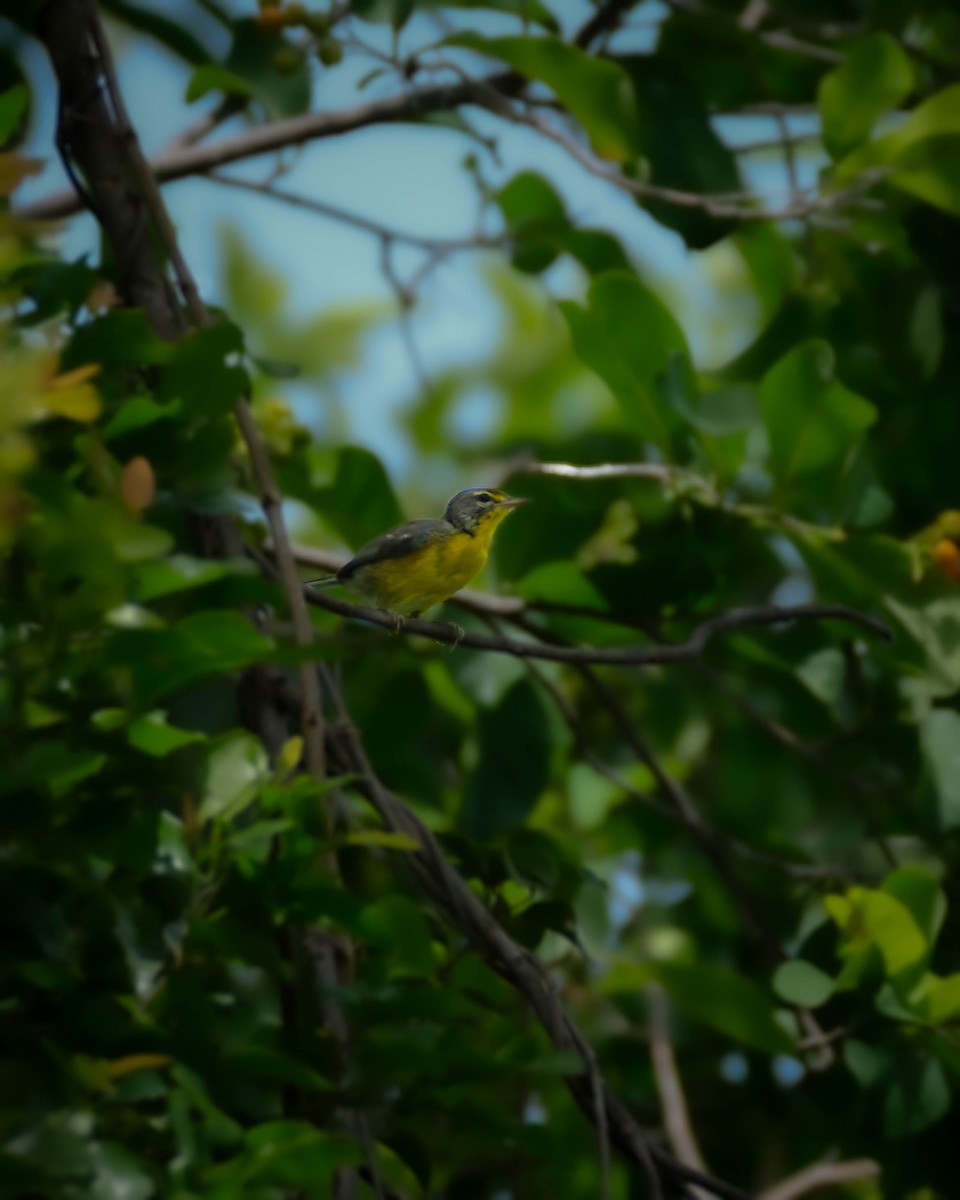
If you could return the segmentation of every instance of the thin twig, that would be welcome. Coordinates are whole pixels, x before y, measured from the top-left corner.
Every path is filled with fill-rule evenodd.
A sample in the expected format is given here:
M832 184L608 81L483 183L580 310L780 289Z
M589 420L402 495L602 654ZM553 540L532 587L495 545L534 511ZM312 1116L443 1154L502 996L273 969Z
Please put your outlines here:
M881 1166L876 1160L862 1159L842 1162L821 1162L810 1165L760 1193L756 1200L795 1200L799 1197L820 1189L860 1181L879 1180L881 1173Z
M463 238L445 239L414 234L391 227L347 209L279 188L269 182L259 182L211 170L206 177L222 185L267 197L359 229L380 238L426 251L452 253L457 251L503 246L504 237L489 237L479 234Z
M647 986L652 1067L663 1113L667 1137L673 1152L679 1161L705 1172L707 1167L693 1130L682 1082L677 1066L670 1037L667 1000L662 986L655 981Z

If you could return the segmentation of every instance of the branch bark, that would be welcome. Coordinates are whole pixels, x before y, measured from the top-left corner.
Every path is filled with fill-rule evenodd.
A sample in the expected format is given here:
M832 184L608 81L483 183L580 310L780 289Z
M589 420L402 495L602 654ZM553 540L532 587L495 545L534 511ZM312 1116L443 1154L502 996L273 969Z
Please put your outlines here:
M538 958L512 940L444 856L434 836L404 802L384 786L372 768L359 734L329 676L325 685L339 707L339 721L328 724L328 753L337 770L357 776L354 784L391 832L404 833L418 842L421 848L407 857L419 885L449 916L487 963L523 994L554 1046L575 1052L583 1062L583 1073L565 1078L568 1089L588 1119L597 1123L597 1070L592 1048L570 1016L564 1010L557 989ZM744 1191L672 1159L638 1126L625 1106L600 1081L599 1088L611 1143L647 1175L652 1195L683 1196L689 1194L689 1185L698 1184L724 1200L747 1200Z
M711 641L723 634L742 629L780 624L796 620L839 620L851 623L886 642L892 639L889 628L877 619L841 604L805 604L789 606L760 606L726 611L706 620L696 627L685 641L652 646L604 647L553 645L470 632L449 623L410 618L398 619L396 615L383 610L343 601L305 585L304 592L308 603L345 617L350 617L380 626L391 632L420 637L453 646L506 654L519 658L528 658L590 666L650 666L686 662L699 658Z

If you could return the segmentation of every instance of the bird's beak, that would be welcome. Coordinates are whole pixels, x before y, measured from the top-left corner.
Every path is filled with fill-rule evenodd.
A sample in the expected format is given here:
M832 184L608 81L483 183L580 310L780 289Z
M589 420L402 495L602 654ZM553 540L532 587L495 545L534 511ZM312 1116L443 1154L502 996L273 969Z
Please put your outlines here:
M507 498L499 502L498 507L508 509L520 506L529 502L529 498Z

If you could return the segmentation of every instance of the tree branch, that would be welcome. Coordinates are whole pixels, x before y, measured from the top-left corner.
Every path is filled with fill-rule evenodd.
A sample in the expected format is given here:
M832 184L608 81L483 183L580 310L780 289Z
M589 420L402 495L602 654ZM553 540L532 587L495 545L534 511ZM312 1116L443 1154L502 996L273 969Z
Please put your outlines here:
M794 1200L810 1192L829 1187L836 1187L845 1183L878 1179L881 1174L880 1164L871 1158L841 1162L821 1162L812 1164L761 1193L756 1200Z
M649 1005L649 1024L651 1044L651 1059L656 1085L664 1115L664 1121L670 1146L678 1161L702 1171L706 1171L706 1165L691 1124L682 1082L679 1075L669 1033L669 1017L666 997L661 984L654 982L647 986Z
M892 640L889 628L877 619L841 604L805 604L789 606L761 606L732 610L707 619L694 629L686 641L655 646L603 647L552 645L464 631L452 624L405 617L399 623L396 615L383 610L350 603L306 586L304 592L308 603L339 615L365 621L397 633L424 638L454 646L507 654L520 658L529 658L583 665L647 666L686 662L700 657L709 643L720 635L742 629L773 625L796 620L840 620L852 623L884 641Z
M583 1064L583 1073L565 1078L569 1090L587 1118L596 1123L596 1073L592 1048L562 1006L557 989L541 962L533 954L514 942L446 859L432 833L404 803L381 783L367 758L360 736L343 704L343 700L324 668L320 668L326 675L326 690L332 694L339 710L339 721L328 725L329 755L338 770L356 775L355 786L376 811L390 831L407 834L419 843L420 848L406 857L421 887L449 916L481 957L523 994L554 1046L575 1052ZM743 1191L670 1159L635 1122L628 1111L600 1081L600 1091L611 1140L621 1153L647 1173L653 1194L686 1195L688 1184L695 1183L728 1200L746 1200Z

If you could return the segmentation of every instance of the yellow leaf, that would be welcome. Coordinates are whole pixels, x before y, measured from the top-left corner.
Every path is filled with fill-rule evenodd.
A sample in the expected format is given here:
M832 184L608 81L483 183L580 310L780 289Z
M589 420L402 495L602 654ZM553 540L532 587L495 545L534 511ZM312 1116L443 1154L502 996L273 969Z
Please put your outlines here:
M302 757L304 740L302 736L296 735L287 739L281 749L276 761L276 775L278 779L283 780L289 777L296 769Z
M109 1075L113 1080L138 1071L169 1066L174 1060L170 1055L159 1053L141 1053L129 1055L110 1061L108 1065Z
M409 851L417 851L422 849L421 843L415 838L404 833L375 829L351 831L343 840L347 845L375 846L390 849Z
M63 390L58 388L44 392L41 397L41 402L49 412L78 422L87 423L96 419L101 410L99 397L94 388L87 384L81 385Z

